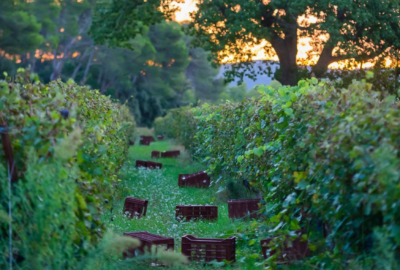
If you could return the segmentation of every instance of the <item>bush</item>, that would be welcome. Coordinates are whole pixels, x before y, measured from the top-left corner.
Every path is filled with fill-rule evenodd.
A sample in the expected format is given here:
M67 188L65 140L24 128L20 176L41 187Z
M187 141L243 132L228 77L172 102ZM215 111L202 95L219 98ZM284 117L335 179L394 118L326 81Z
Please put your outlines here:
M125 106L116 103L99 93L77 85L72 82L64 83L59 80L45 85L36 80L30 83L30 76L21 70L15 81L10 78L0 81L0 125L8 125L0 131L8 133L11 139L19 179L9 186L10 177L4 156L0 156L0 177L1 181L0 196L0 225L1 237L0 248L3 255L0 261L0 268L8 268L11 253L13 264L20 269L68 269L75 268L81 258L96 246L104 231L104 227L99 219L104 201L113 195L114 186L118 183L118 172L122 165L128 149L128 138L134 126L134 120ZM12 231L11 245L9 232L10 226ZM11 209L11 220L8 214Z
M263 234L283 235L302 228L307 230L315 256L311 260L321 267L348 268L352 265L360 266L365 263L376 268L397 268L396 262L382 259L394 256L399 250L400 207L397 202L400 197L400 156L398 150L400 143L400 105L393 96L372 91L372 85L364 80L360 82L355 81L346 89L336 88L334 83L328 81L320 82L315 79L299 82L298 86L273 88L260 86L261 98L246 100L240 103L228 103L218 106L204 105L198 108L186 108L171 112L173 130L176 137L197 156L205 161L214 174L224 174L239 181L247 179L252 187L263 191L265 195L267 223L270 230ZM379 254L379 236L385 231L385 252L391 254ZM326 239L322 237L321 224L325 224L329 235ZM273 265L275 256L268 261Z
M400 67L388 68L384 68L378 64L371 69L363 70L355 69L357 70L332 70L327 73L327 78L331 79L336 81L338 87L346 87L351 84L352 84L353 80L360 80L365 77L371 76L369 81L373 86L374 91L387 93L393 95L399 96L400 92Z

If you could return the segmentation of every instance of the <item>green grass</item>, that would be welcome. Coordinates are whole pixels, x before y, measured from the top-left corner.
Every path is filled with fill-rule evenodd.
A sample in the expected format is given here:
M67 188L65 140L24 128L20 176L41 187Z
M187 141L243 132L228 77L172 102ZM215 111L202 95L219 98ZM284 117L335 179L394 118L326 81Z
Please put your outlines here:
M182 173L192 173L207 169L199 163L194 162L181 146L176 146L170 141L154 142L149 146L140 146L137 141L134 146L130 148L126 164L121 172L121 181L118 187L116 199L113 203L113 212L106 211L102 217L105 226L118 234L133 231L147 231L151 233L175 238L175 252L181 252L181 237L186 234L190 234L200 238L226 238L233 235L238 237L236 256L237 262L230 266L224 266L225 269L263 269L262 257L259 242L252 242L252 238L260 238L250 228L252 221L235 219L229 219L228 213L227 198L231 196L227 191L221 192L220 186L216 185L212 178L212 186L208 188L178 188L178 175ZM180 204L218 205L218 221L201 220L188 222L180 222L175 219L175 207ZM123 211L124 198L128 196L149 200L147 215L139 219L130 219L124 216ZM161 151L180 149L182 155L178 158L171 158L151 159L151 151L156 150ZM163 168L159 170L152 170L141 168L135 168L136 159L143 160L154 160L163 164ZM193 269L202 269L207 268L222 269L218 266L193 263L189 267ZM243 196L245 191L241 190Z
M128 161L122 172L122 177L123 181L119 188L122 189L122 196L118 200L114 202L113 221L111 221L111 213L104 214L103 218L109 228L119 233L131 231L144 231L170 237L174 237L175 241L175 250L180 252L181 237L186 234L192 234L197 237L226 237L226 231L234 231L243 221L237 220L233 221L229 219L228 214L227 203L217 200L215 195L217 191L217 187L203 188L178 188L178 173L192 173L206 169L197 163L192 162L185 152L179 159L167 158L156 159L163 164L162 170L152 170L140 168L135 168L135 162L137 159L144 160L151 160L151 150L157 150L162 151L176 149L180 148L170 146L169 142L163 142L155 142L148 146L132 146L129 153ZM187 222L180 222L175 219L175 206L180 204L199 204L218 205L218 220L214 222L203 220ZM149 200L147 215L139 219L128 219L122 214L124 199L126 196L130 196Z
M112 214L107 211L102 218L108 228L119 234L131 231L147 231L151 233L175 238L175 252L181 252L181 237L186 234L190 234L200 238L225 238L233 235L238 236L240 231L247 230L251 221L246 220L230 219L228 215L227 195L222 192L218 193L220 186L213 184L208 188L178 188L178 175L182 173L193 173L207 168L192 160L182 147L173 145L172 141L163 141L161 142L154 142L149 146L140 146L137 141L130 149L126 163L121 173L121 182L116 193L120 196L113 202L114 209ZM201 220L187 222L177 221L175 217L175 207L180 204L218 205L218 221ZM130 196L149 200L146 216L139 219L129 219L123 215L123 204L126 196ZM178 158L169 158L151 159L151 151L156 150L161 151L180 149L182 155ZM159 170L152 170L141 168L135 168L136 159L143 160L155 160L163 164L163 168ZM191 264L190 268L202 269L211 267L218 270L215 266L208 266L201 264ZM235 263L231 268L238 269L245 269L242 264ZM237 261L240 257L240 243L237 247ZM260 254L259 248L256 253ZM246 269L256 269L250 267Z

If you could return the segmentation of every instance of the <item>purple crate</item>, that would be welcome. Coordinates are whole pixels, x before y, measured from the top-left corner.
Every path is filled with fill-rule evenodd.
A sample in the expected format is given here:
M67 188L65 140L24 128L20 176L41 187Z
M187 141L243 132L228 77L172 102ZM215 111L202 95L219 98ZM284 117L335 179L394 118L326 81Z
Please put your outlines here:
M125 198L123 213L126 214L130 218L136 217L139 218L146 215L148 203L148 200L144 200L136 198L130 197Z
M186 175L180 174L178 178L178 186L181 187L185 186L188 187L195 187L202 188L209 187L210 185L210 177L205 171L201 171L193 174Z
M260 199L248 199L244 200L228 200L228 207L229 217L232 218L241 218L246 217L255 218L259 218L260 214L258 213L259 209L259 207Z
M207 205L177 205L176 208L176 217L178 220L182 220L189 221L193 219L200 219L217 220L218 218L218 208L217 206Z
M151 158L160 158L160 152L158 151L152 151L151 154Z
M189 260L196 261L202 261L209 262L215 260L219 262L224 261L224 260L233 262L235 261L236 241L236 237L230 237L226 239L197 238L191 235L186 235L182 237L182 254L186 256Z
M142 135L139 137L143 140L145 140L151 142L155 142L155 140L153 136L148 136Z
M141 167L152 169L160 169L162 168L162 164L157 162L150 161L146 161L138 160L136 162L136 168Z
M161 152L161 157L164 158L172 158L179 157L180 153L180 151L178 150L170 150L172 151L167 151Z
M153 246L157 246L157 248L162 247L173 251L174 249L174 238L161 236L144 231L139 231L141 232L127 232L123 235L135 238L139 240L140 240L141 244L138 248L134 249L129 249L128 251L124 252L124 258L129 257L135 257L137 253L139 253L143 254L143 253L151 251L151 247Z
M300 236L304 233L301 229L297 231L298 236L295 240L291 241L287 235L283 244L280 249L280 253L278 259L277 264L289 264L294 262L305 258L311 256L311 252L308 246L308 241L303 241ZM276 250L270 250L272 241L278 237L270 237L260 241L264 258L266 259L270 256L276 255ZM267 253L269 249L269 254Z
M157 162L147 161L147 168L152 169L160 169L162 168L162 164Z
M136 165L135 166L136 168L140 167L144 167L147 168L147 161L137 160L136 161Z
M150 145L151 142L147 140L143 139L140 140L140 145L145 145L146 146Z

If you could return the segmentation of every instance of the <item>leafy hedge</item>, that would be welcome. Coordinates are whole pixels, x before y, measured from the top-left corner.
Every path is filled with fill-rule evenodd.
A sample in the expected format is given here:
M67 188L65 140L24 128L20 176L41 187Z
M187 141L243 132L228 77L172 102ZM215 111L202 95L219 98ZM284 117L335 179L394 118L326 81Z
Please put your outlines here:
M105 201L113 195L114 186L118 183L118 171L122 165L128 149L128 138L133 132L134 120L125 106L116 103L98 92L79 86L72 82L53 81L45 86L36 79L33 83L25 71L21 70L15 81L9 78L0 81L0 125L8 125L0 131L10 135L18 173L18 181L8 187L9 176L2 146L0 149L0 229L1 235L0 250L3 255L0 261L0 268L8 268L11 246L13 263L20 269L65 269L76 268L80 258L95 246L103 233L104 228L99 219ZM12 243L10 247L9 225L12 229ZM9 209L12 216L10 220Z
M301 228L306 229L315 256L310 259L321 267L345 268L368 265L376 268L395 269L398 265L394 256L399 252L400 236L400 153L400 103L393 97L372 91L371 85L364 80L360 82L355 81L346 89L337 89L330 81L320 82L315 79L308 81L300 81L297 87L281 87L277 90L270 87L260 86L261 98L246 100L240 103L228 103L218 106L204 105L198 108L187 108L172 110L167 118L175 136L196 156L203 159L214 174L220 174L238 181L247 180L255 188L263 191L266 202L265 215L269 230L262 235L285 235ZM322 227L329 237L323 238ZM268 262L273 265L275 259L274 255Z

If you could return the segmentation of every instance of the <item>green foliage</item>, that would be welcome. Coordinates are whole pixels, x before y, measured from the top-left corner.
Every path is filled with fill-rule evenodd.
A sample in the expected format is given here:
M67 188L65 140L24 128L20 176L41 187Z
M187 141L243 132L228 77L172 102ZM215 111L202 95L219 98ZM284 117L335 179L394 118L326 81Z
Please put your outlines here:
M314 78L308 81L300 81L296 87L280 87L276 90L271 87L259 86L261 97L244 101L236 104L228 103L217 106L204 105L197 108L186 108L171 111L168 120L175 136L196 156L202 158L214 174L225 173L228 179L247 179L252 187L262 191L267 204L266 210L268 234L281 235L302 228L306 229L314 254L309 262L321 268L348 269L349 265L354 267L393 268L399 267L395 259L400 241L398 234L400 211L397 202L400 195L399 182L400 159L398 154L400 105L393 96L372 91L372 85L364 81L355 81L345 89L336 88L333 82L321 82ZM322 223L327 225L329 236L325 239L317 225ZM261 223L259 228L266 234L265 226ZM273 266L274 256L266 262ZM379 241L383 231L386 240Z
M249 98L259 96L259 93L256 88L254 88L247 92L247 88L245 83L242 84L237 86L233 86L228 88L223 92L220 95L220 99L224 101L240 102L241 101L246 98Z
M174 145L167 141L158 141L146 146L136 145L130 148L126 163L121 171L121 177L123 181L119 187L122 191L121 196L113 200L114 212L103 213L102 219L108 228L119 234L129 231L144 231L175 238L175 253L167 254L170 262L183 263L180 257L181 237L186 234L192 234L198 237L223 238L236 235L238 239L237 252L237 259L246 260L241 252L245 247L243 239L249 226L252 221L244 219L229 219L226 192L221 190L221 183L216 183L211 187L206 189L190 188L179 188L176 183L178 174L195 172L205 169L204 165L197 162L193 162L180 145ZM176 220L175 213L175 207L180 204L203 204L218 205L219 220L212 222L205 220L182 222ZM106 253L96 257L96 264L91 268L85 270L110 269L150 269L149 263L139 256L136 260L117 260L118 256L112 257ZM180 148L182 155L177 159L166 158L156 159L164 165L162 170L135 169L135 160L148 160L153 150L162 151ZM126 196L132 196L140 198L149 198L147 215L139 219L130 219L124 216L123 209L124 200ZM179 266L183 269L226 269L222 267L217 268L199 263L193 263L188 266ZM252 270L263 268L256 268L252 265L246 268L242 261L227 269L245 269ZM255 245L258 250L260 245ZM261 252L256 249L257 254Z
M265 1L261 0L250 1L230 0L207 0L199 2L198 11L192 13L192 21L188 29L191 35L196 37L194 41L196 45L212 52L217 62L225 58L233 57L232 71L225 73L232 81L234 76L242 77L246 75L253 79L259 71L254 70L249 59L256 55L259 51L243 50L244 44L250 44L261 45L264 39L270 43L262 47L268 55L278 55L280 68L276 70L275 78L284 84L297 85L299 73L297 54L297 46L301 37L312 37L311 43L315 50L306 57L314 66L315 73L319 76L326 72L329 64L336 61L353 58L362 61L399 49L399 2L390 0L376 1L358 0L354 1L340 0L300 0L296 1L278 0ZM316 19L306 22L301 18L312 16ZM321 57L317 61L311 58L317 54ZM340 48L340 53L334 53L334 48ZM328 38L317 38L321 35ZM268 70L262 71L268 73Z
M369 74L372 74L368 81L373 85L373 90L386 93L393 95L399 96L400 84L400 67L388 68L381 68L378 63L374 68L367 70L332 70L328 72L327 77L335 81L338 87L346 87L351 84L355 80L360 80L369 76Z
M192 86L195 92L196 101L200 100L203 101L212 102L217 100L219 94L225 90L223 78L216 78L220 70L210 65L209 57L210 59L210 54L205 51L201 48L191 48L189 51L190 63L186 70L186 75ZM189 44L190 40L187 41Z
M16 1L0 1L0 8L1 12L0 17L0 31L1 35L0 44L0 49L6 53L11 54L25 53L32 49L37 47L43 40L43 38L39 33L41 26L36 17L31 14L31 4L18 0Z
M140 0L113 0L111 1L99 1L96 6L95 13L90 31L90 35L94 38L95 42L99 44L108 44L113 47L116 46L134 48L129 43L129 41L139 35L143 34L143 30L148 26L163 22L167 17L169 20L177 8L171 5L172 1L170 0L165 1L155 0L142 1Z
M174 134L172 129L170 128L172 124L172 119L170 114L165 115L167 116L162 117L158 117L155 119L153 124L154 128L154 133L157 135L162 135L168 138L173 138Z
M11 190L7 188L8 178L5 157L1 154L0 171L1 177L0 202L1 210L8 213L8 204L11 203L12 217L12 243L13 263L21 269L70 269L76 267L77 263L85 254L96 246L105 228L99 219L103 202L113 196L114 188L119 183L118 172L124 161L128 148L128 139L134 126L134 121L127 108L114 102L97 91L91 91L72 82L64 83L58 80L45 85L36 80L31 83L29 74L20 69L20 73L14 81L10 77L0 81L0 124L7 124L19 175L17 183L12 185ZM7 268L9 257L9 224L1 223L1 236L0 248L3 255L0 262L1 268ZM60 110L68 110L70 116L65 119L61 116Z

